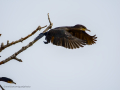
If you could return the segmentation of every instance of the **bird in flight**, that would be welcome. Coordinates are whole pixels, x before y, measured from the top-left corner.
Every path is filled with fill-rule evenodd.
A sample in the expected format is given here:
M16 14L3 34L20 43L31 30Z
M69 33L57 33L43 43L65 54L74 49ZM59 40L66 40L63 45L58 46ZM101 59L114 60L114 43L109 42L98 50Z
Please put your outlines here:
M0 81L4 81L4 82L16 84L17 83L13 82L13 80L9 78L5 77L0 77Z
M47 42L43 42L46 44L50 43L50 42L54 44L54 45L61 46L62 46L69 49L74 49L82 47L84 47L84 45L91 45L95 43L96 43L97 40L95 39L97 38L96 35L92 36L86 33L86 31L91 31L89 30L83 25L78 24L74 26L69 26L57 27L48 31L49 32L43 33L41 33L34 39L37 40L43 37L43 36L47 36L45 37L46 41Z

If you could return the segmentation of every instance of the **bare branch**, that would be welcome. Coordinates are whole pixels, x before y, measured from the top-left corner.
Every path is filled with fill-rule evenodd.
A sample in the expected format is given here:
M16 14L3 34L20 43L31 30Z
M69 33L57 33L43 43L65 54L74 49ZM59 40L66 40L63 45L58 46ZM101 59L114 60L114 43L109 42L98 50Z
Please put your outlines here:
M6 90L1 86L0 84L1 89L4 90Z
M20 62L22 62L22 60L17 58L16 56L14 59Z
M42 32L44 33L48 31L48 30L52 28L53 24L50 20L49 13L48 14L48 18L50 25Z
M31 42L26 46L23 47L18 51L6 59L0 62L0 66L1 65L13 59L18 60L16 61L22 62L22 60L17 58L16 56L25 50L29 47L33 45L36 41L33 41Z
M9 44L9 40L8 40L6 45L3 44L5 43L1 43L0 52L6 48L17 43L21 42L25 40L34 34L39 30L40 30L45 27L47 26L41 27L42 26L38 26L37 29L32 32L32 33L25 37L18 40L14 41L10 43Z
M22 60L17 58L18 53L19 54L31 46L37 41L39 40L33 40L33 41L28 44L29 45L24 46L18 51L9 57L4 60L0 62L0 66L1 65L13 59L18 60L16 61L22 62ZM49 15L48 13L48 18L50 25L43 31L45 32L52 28L52 24L53 25L50 20ZM39 26L36 30L40 29L39 30L42 28L43 28L45 27L40 27L39 29ZM26 36L24 39L27 38ZM8 43L9 43L9 42L8 41Z

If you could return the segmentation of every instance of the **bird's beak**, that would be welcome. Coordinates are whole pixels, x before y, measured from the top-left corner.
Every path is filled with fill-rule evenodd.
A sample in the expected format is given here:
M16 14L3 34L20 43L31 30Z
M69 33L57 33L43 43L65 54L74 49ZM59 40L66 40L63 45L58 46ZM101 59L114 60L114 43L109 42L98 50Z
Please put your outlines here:
M17 83L13 82L11 83L15 84Z
M90 30L86 29L86 31L92 32Z
M8 83L11 83L16 84L16 83L12 81L8 81Z

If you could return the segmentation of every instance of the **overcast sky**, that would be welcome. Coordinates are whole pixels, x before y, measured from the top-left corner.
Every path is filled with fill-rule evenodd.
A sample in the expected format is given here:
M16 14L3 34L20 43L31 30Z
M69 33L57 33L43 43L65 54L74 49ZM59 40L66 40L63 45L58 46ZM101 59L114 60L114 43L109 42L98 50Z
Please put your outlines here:
M120 1L118 0L58 0L48 0L50 1L44 0L0 0L0 32L2 35L0 38L0 43L4 42L5 45L8 39L11 42L19 39L28 35L40 25L41 26L49 25L48 16L47 18L47 13L49 13L51 21L53 24L53 28L60 26L73 26L76 24L82 24L92 31L87 33L91 35L95 35L95 33L98 38L96 44L77 49L71 50L60 46L56 46L51 44L44 44L43 41L45 41L45 36L41 39L32 46L25 51L18 55L18 58L22 59L24 62L19 62L15 60L11 60L11 61L5 64L0 66L0 77L8 77L12 79L17 83L16 85L3 82L0 83L6 90L20 90L19 87L22 90L120 90ZM40 33L45 29L41 29L43 30L39 31L34 35L21 43L12 46L7 48L0 53L1 57L0 58L0 62L17 51L23 46L27 45L30 42ZM11 87L5 87L9 85Z

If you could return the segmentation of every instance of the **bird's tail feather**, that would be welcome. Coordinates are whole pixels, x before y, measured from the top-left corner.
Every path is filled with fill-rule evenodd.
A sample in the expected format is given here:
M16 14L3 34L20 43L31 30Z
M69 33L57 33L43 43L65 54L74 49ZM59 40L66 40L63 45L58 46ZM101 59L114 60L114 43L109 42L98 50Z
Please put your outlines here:
M45 35L45 33L41 33L33 40L39 40L41 38Z

